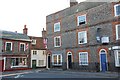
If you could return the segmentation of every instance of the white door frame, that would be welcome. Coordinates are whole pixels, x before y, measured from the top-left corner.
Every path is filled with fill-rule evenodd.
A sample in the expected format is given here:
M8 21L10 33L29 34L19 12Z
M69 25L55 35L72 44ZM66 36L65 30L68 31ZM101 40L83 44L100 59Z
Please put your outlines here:
M51 59L51 54L49 53L47 54L46 63L46 68L49 69L48 66L48 57L49 55ZM50 62L51 62L51 61L50 60Z
M100 71L102 71L101 62L101 55L102 53L100 52L104 50L106 55L106 64L108 62L107 57L107 51L105 49L101 49L99 52L100 64ZM106 65L107 67L107 71L108 69L108 64Z
M68 64L68 57L70 54L72 59L72 52L67 52L67 69L69 69ZM73 62L73 59L72 60Z

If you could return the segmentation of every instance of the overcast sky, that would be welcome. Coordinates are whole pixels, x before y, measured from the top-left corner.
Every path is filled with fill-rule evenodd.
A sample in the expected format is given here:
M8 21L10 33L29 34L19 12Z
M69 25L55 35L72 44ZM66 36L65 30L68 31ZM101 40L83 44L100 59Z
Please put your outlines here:
M41 36L41 33L42 29L46 27L46 16L48 15L56 12L66 8L69 7L69 1L71 0L0 0L0 30L4 30L11 31L15 32L16 30L19 34L20 33L24 32L22 31L24 27L25 23L27 25L28 31L28 35L35 36ZM77 0L79 2L84 0Z

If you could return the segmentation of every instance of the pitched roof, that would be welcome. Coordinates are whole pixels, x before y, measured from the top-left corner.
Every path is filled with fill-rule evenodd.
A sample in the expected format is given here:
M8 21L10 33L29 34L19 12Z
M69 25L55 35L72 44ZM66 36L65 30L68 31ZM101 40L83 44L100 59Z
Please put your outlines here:
M0 31L0 38L9 39L16 40L29 41L30 41L29 37L27 35L20 33L13 32L9 31L2 31L4 30Z

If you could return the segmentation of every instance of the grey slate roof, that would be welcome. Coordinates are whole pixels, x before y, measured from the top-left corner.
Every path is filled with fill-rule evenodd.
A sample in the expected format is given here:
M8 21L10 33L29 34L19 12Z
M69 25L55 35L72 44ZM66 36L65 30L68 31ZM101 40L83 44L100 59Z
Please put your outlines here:
M30 41L30 39L27 35L20 33L13 32L9 31L5 31L1 30L0 33L0 38L8 39L15 40Z

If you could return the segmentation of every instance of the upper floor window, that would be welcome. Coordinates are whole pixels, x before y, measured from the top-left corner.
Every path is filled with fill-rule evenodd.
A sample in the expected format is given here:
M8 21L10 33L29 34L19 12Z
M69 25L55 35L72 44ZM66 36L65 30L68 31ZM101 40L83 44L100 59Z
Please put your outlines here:
M83 44L87 43L87 31L80 31L82 32L78 32L78 44Z
M6 51L12 51L12 42L6 42Z
M114 10L115 16L119 16L120 14L120 4L116 4L115 6L114 4Z
M37 51L33 51L33 55L37 55Z
M88 65L88 52L80 52L79 55L79 65Z
M36 40L34 39L32 39L32 43L30 44L35 45L36 45Z
M120 24L119 24L117 25L116 26L116 40L120 39Z
M20 43L20 51L23 52L25 51L25 43Z
M60 22L58 22L54 24L54 32L60 31Z
M86 15L82 15L77 17L77 22L78 26L83 25L81 24L86 24Z
M52 57L52 64L55 65L62 65L62 54L53 54Z
M60 47L61 45L61 37L60 36L56 36L55 38L54 36L54 47Z

